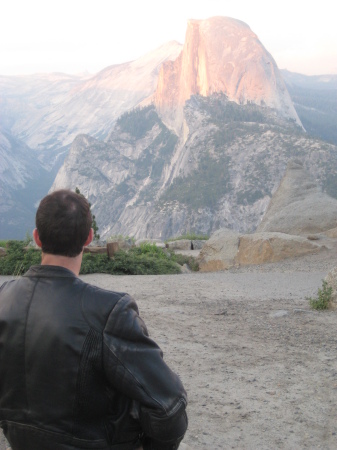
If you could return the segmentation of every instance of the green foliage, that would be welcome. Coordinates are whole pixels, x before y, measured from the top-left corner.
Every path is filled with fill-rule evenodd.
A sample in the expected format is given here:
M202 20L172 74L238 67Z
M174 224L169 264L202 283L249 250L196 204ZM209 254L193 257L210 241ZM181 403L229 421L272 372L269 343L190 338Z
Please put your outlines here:
M222 94L215 94L211 97L204 97L198 96L198 100L200 107L212 117L212 122L217 123L244 122L250 122L263 123L265 120L264 116L262 112L262 108L252 103L248 103L244 105L237 104L237 102L229 101L226 95Z
M323 280L322 281L322 288L319 288L318 291L317 297L311 298L307 298L312 309L319 310L325 310L329 308L332 298L332 287L328 285L327 281Z
M6 247L6 245L8 241L6 240L0 240L0 247L4 247L2 248Z
M171 254L172 260L182 266L185 264L187 264L192 271L198 271L199 269L199 265L196 259L192 256L183 255L181 254L172 252Z
M191 174L186 177L177 177L161 197L161 202L176 200L195 210L201 207L214 207L218 201L228 192L229 186L230 176L228 168L229 157L223 157L219 159L212 158L209 154L204 154L200 160L199 167Z
M91 209L91 203L89 202L90 211L92 218L92 226L94 233L94 238L95 240L99 240L100 239L100 235L97 233L99 228L98 227L95 219L95 215L92 214ZM80 195L83 197L84 197L83 193L82 195L78 187L75 188L75 193Z
M107 255L84 253L80 274L99 273L133 275L148 275L171 274L177 274L181 272L179 264L187 262L191 268L193 261L183 261L178 257L152 244L145 243L139 247L135 247L127 251L121 250L115 254L113 258L109 259ZM0 275L12 275L16 276L21 275L27 271L31 265L37 265L41 263L41 252L34 249L24 250L25 245L24 241L7 241L7 255L0 259Z
M125 113L119 117L116 124L119 126L122 132L126 132L132 135L136 139L140 139L144 137L148 131L152 129L155 124L159 122L159 118L152 105L144 108L136 108L130 111Z
M84 254L80 274L97 273L117 274L130 275L147 275L174 274L181 273L179 266L170 255L154 245L145 243L139 247L135 247L127 251L121 250L115 253L114 257L110 259L105 255Z
M32 244L33 240L32 233L31 233L28 231L27 231L25 236L24 243L27 247L31 242Z
M25 241L7 241L6 248L7 252L6 256L0 258L0 275L12 275L16 276L21 275L27 271L31 265L36 265L40 264L41 260L41 252L34 249L33 248L26 251L23 250L26 245Z
M166 240L166 242L169 242L177 240L208 240L209 238L209 236L208 235L204 235L198 234L192 232L180 236L171 238Z
M142 139L155 125L157 126L156 135L153 140L142 152L139 158L133 161L135 171L132 176L125 179L114 188L114 192L119 199L124 195L124 203L136 194L136 187L138 182L143 183L144 179L149 177L148 181L143 187L138 195L136 204L142 204L153 200L158 188L165 164L169 164L178 139L178 137L165 126L159 118L153 106L142 108L137 108L122 115L117 121L117 126L119 126L121 132L128 132L134 139Z
M237 203L242 205L247 204L253 204L258 200L264 197L265 194L261 191L252 189L254 190L246 191L241 191L237 193Z
M130 240L134 242L132 243L135 243L136 239L133 237L127 235L125 236L121 234L117 234L119 235L112 235L106 240L111 241L115 241L117 240L122 241L126 241Z
M162 248L159 247L155 244L147 242L140 244L140 247L136 247L131 250L134 254L139 255L143 254L144 255L157 257L161 259L167 259L167 255Z

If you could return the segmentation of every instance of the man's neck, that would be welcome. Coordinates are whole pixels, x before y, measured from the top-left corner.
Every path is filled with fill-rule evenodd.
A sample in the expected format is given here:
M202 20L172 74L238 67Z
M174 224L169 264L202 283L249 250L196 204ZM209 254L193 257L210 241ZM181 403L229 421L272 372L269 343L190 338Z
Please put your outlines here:
M55 255L44 253L42 253L41 261L41 265L47 265L58 266L63 267L73 272L77 277L80 271L82 260L82 252L75 257L68 257L59 255Z

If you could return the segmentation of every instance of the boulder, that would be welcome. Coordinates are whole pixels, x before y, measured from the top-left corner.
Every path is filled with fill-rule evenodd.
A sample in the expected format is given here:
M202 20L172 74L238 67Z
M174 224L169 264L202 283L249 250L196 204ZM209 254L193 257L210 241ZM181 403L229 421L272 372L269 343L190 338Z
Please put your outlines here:
M105 245L104 247L98 246L87 246L85 247L84 248L84 253L99 254L107 254L107 248Z
M180 266L181 273L186 274L188 274L192 272L192 271L188 265L189 264L184 263L186 264L183 264L183 266Z
M335 228L333 228L328 230L324 232L324 236L325 235L330 238L336 239L337 237L337 227Z
M235 258L235 262L240 265L261 264L275 262L283 260L287 258L302 256L308 254L316 253L323 248L323 246L304 237L300 236L289 235L281 233L257 233L249 235L244 235L240 237L239 248Z
M221 229L214 233L211 237L205 244L202 249L198 258L200 272L220 271L228 269L234 266L260 264L276 262L289 258L302 256L308 254L313 254L318 252L326 247L318 241L313 241L301 236L282 234L284 233L259 233L244 235L225 229Z
M336 267L332 269L325 278L325 280L328 284L328 285L332 287L333 291L332 292L332 307L335 309L337 309L337 267Z
M300 161L295 160L289 162L286 172L277 190L273 196L262 220L256 231L259 232L279 232L294 235L305 235L319 233L337 227L337 200L324 193L311 176L304 168Z
M174 250L191 250L191 240L185 239L181 239L179 240L169 241L166 245L167 248Z
M192 246L191 244L191 249L196 250L201 250L204 245L207 241L208 240L204 240L198 239L200 240L192 240L191 242Z
M107 248L107 254L109 258L109 259L113 257L115 254L115 253L119 251L120 249L119 241L115 241L111 242L108 242L107 245L106 250Z
M235 258L238 251L240 234L228 229L224 228L216 231L204 245L201 250L198 259L199 265L199 269L201 272L205 272L225 270L231 267L235 264Z
M116 249L116 251L120 250L127 250L135 246L134 241L130 238L127 239L123 238L116 238L114 239L109 239L107 243L107 246L109 246L109 244L111 249L112 247L110 244L112 244ZM117 249L118 246L118 250Z

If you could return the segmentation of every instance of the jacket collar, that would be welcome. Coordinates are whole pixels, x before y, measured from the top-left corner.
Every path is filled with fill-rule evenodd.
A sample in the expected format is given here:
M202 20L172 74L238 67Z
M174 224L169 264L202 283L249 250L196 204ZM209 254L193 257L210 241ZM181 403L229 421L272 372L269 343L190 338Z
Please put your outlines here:
M31 266L30 269L22 276L31 277L50 277L77 278L75 274L71 271L70 270L60 266L42 265L38 265L34 266Z

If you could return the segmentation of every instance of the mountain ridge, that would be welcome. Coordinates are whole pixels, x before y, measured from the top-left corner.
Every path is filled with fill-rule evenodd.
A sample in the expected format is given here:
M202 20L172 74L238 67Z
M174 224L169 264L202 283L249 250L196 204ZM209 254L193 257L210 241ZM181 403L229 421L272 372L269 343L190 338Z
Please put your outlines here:
M219 228L225 227L242 232L252 231L256 229L284 173L289 159L295 156L302 159L306 167L328 191L337 193L336 187L337 147L309 137L291 121L279 117L274 111L255 105L241 106L229 101L223 94L215 94L210 97L192 96L184 108L184 116L189 132L185 142L163 124L153 106L128 113L117 122L109 140L105 143L91 138L90 144L71 150L64 164L62 180L57 176L52 189L56 189L68 183L67 187L79 185L81 190L91 201L103 237L120 234L133 236L137 238L159 238L164 239L191 231L202 234L210 234ZM144 133L140 136L137 126L141 118L145 124Z
M214 40L209 53L204 44L213 34L209 29L200 34L200 29L220 18L211 18L209 22L192 21L191 55L200 66L197 72L185 66L185 73L190 73L189 86L180 86L184 45L172 41L135 61L107 67L93 76L70 76L61 73L18 78L0 77L1 128L18 148L24 146L31 159L35 158L41 171L32 181L25 181L25 187L44 195L55 180L53 187L78 187L89 197L96 215L101 220L105 233L123 233L123 223L114 220L124 220L130 230L141 229L144 235L177 233L197 226L198 220L203 230L215 228L217 223L234 228L252 229L265 209L271 193L286 167L286 157L294 156L290 147L298 148L300 128L295 126L296 117L285 113L275 104L273 108L262 102L257 108L247 97L232 98L212 87L216 79L216 69L206 71L205 61L223 59L214 57L214 47L218 41ZM278 140L275 150L282 147L282 163L276 161L271 181L265 180L268 190L261 190L258 182L256 186L245 184L243 172L236 173L230 160L232 144L240 154L238 162L246 159L245 151L254 159L259 149L250 141L249 133L266 149L268 132L272 133L271 147ZM223 158L224 178L218 182L226 189L233 184L236 190L220 198L218 191L208 188L201 192L193 176L198 173L204 181L207 163L217 173L217 160ZM157 84L159 72L164 74L166 67L177 68L177 75L173 70L172 86L183 99L178 109L158 107L160 88L167 91L167 86ZM192 210L185 197L193 193L193 188L184 186L184 180L189 182L207 203L207 195L212 195L224 212L202 208L202 214ZM325 143L305 136L303 142L312 153L321 148L328 161L334 152ZM0 207L0 213L23 196L7 183L1 187L8 201ZM324 188L332 192L336 184L334 174L320 169L318 177ZM262 45L247 25L234 19L235 25L251 36L255 45ZM32 217L37 199L34 193L34 200L27 195L24 200L24 210L29 209ZM104 199L114 205L112 209L119 214L115 217L108 214L109 209L98 203ZM168 198L174 192L180 197L179 185L186 192L182 202ZM271 56L264 48L260 51L267 59L266 66L275 67ZM35 173L27 159L23 159L27 172ZM15 148L6 146L6 156L15 155ZM247 50L248 42L240 38L238 46ZM241 90L246 84L239 76L236 83ZM203 40L202 49L193 44L201 36ZM171 120L177 112L179 127ZM39 186L42 172L45 193ZM68 155L56 178L54 174L61 164ZM113 169L112 155L120 172ZM142 108L133 112L133 108L146 105L145 113ZM139 124L140 117L149 127ZM313 168L312 164L306 156L306 164ZM68 162L72 160L76 162L72 169ZM83 165L79 168L82 149ZM136 139L134 126L140 134ZM147 131L141 136L142 125ZM131 178L136 170L138 179ZM160 204L164 199L166 206L161 208ZM211 97L200 97L203 92ZM223 53L225 45L217 50ZM122 114L130 112L129 119ZM165 219L166 210L170 220ZM274 72L279 76L277 66ZM200 153L204 147L205 155Z

